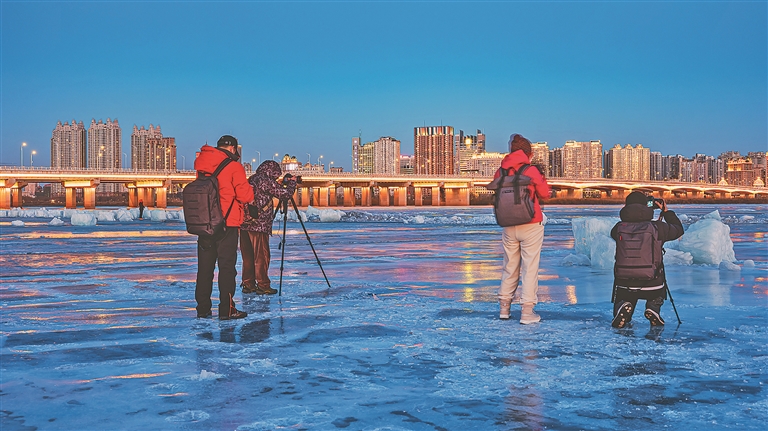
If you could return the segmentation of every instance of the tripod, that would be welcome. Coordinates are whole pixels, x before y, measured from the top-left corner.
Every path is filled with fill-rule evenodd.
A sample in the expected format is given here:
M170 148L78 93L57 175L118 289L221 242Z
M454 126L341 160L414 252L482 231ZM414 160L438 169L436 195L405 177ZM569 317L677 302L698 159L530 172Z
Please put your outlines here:
M289 199L281 199L275 211L275 217L280 210L283 214L283 226L282 237L280 245L281 251L280 277L278 293L278 296L281 296L283 276L284 267L285 245L288 207L288 203L290 202L296 214L298 220L301 224L302 228L328 286L330 288L331 286L325 273L319 258L316 252L308 233L292 195Z

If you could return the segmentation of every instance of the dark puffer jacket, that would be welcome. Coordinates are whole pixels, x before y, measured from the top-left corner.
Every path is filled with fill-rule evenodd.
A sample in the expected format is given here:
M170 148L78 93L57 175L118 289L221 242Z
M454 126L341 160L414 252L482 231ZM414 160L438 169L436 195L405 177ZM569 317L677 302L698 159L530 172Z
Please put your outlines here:
M272 234L272 227L274 215L274 210L273 199L289 199L293 194L296 187L296 183L292 181L284 181L284 184L277 183L277 179L281 174L281 169L279 164L272 160L267 160L260 165L256 170L254 174L249 177L248 182L253 187L254 199L254 203L247 206L245 212L245 219L240 229L253 232L260 232ZM251 216L250 212L259 213L256 217Z
M667 241L674 240L682 236L684 232L682 223L673 211L668 210L663 213L664 222L658 220L653 222L654 209L646 206L648 205L632 203L625 206L620 210L620 218L622 222L642 222L651 221L656 226L658 233L658 237L662 244ZM615 279L615 285L626 287L648 287L663 286L665 282L665 274L663 264L661 270L655 279L647 280ZM618 242L618 224L611 229L611 237Z

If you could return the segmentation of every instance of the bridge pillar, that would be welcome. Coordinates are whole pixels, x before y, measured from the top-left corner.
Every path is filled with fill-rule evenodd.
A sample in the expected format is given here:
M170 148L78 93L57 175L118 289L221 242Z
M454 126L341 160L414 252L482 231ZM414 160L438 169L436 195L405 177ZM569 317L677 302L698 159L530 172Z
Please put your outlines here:
M329 198L328 205L333 207L337 206L337 189L336 185L333 185L329 186Z
M96 205L96 187L83 187L84 209L95 209Z
M317 193L315 202L318 207L329 207L329 187L320 187L316 189Z
M666 190L662 190L664 191L660 191L659 194L660 198L667 200L671 195L670 191Z
M446 200L446 206L469 206L469 188L465 187L460 188L445 188Z
M603 190L601 190L601 199L605 199L609 196L608 195L607 191Z
M372 189L369 185L365 187L361 187L361 206L371 206L372 202Z
M701 194L700 191L696 190L694 190L689 192L690 196L692 196L694 198L699 198Z
M23 207L23 197L22 199L23 186L19 186L19 182L11 188L11 203L13 207Z
M626 191L623 189L619 189L617 190L613 190L611 194L612 198L623 199L621 200L625 199L625 195Z
M138 207L138 202L137 189L133 186L129 185L128 188L128 206L129 208L133 208Z
M583 198L583 190L581 189L569 189L568 192L568 197L570 198L579 199Z
M65 190L65 208L70 209L76 209L76 191L77 189L73 187L66 187Z
M422 188L420 187L414 187L414 200L415 206L422 206L423 204L423 199Z
M0 187L0 209L11 209L11 187Z
M431 199L432 200L431 205L434 206L440 206L440 187L432 187L431 190L432 194Z
M393 206L407 206L407 187L397 187L394 189L393 200Z
M355 197L354 188L352 187L348 187L344 186L343 189L343 206L346 207L354 207L355 205Z
M297 206L309 206L310 202L310 198L309 195L310 191L308 187L297 186L294 192L294 200L297 204Z
M155 202L154 206L157 208L167 208L167 189L163 187L154 189L155 193Z
M379 206L389 206L390 204L389 189L388 187L379 187Z

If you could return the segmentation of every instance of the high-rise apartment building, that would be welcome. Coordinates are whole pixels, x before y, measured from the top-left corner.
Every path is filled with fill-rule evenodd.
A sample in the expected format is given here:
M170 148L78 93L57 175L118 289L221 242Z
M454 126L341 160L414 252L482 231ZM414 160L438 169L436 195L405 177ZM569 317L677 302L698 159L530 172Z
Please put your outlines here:
M563 178L578 179L601 178L603 175L603 156L602 145L599 140L593 140L588 142L568 141L567 140L562 150L563 160Z
M748 157L740 157L738 158L733 158L727 161L726 165L725 179L728 185L754 186L755 180L759 178L754 167L752 160Z
M176 170L177 159L176 152L175 138L171 137L151 137L146 139L146 146L149 156L147 160L149 167L145 169L162 171L163 170Z
M485 151L485 135L478 128L475 135L464 135L463 130L460 130L458 134L454 135L455 167L455 174L469 174L473 173L468 169L468 161L475 155L483 154Z
M86 151L87 135L86 130L82 121L78 123L73 119L71 124L58 122L52 133L51 144L51 167L65 169L83 169L87 167Z
M555 148L549 151L549 159L550 169L547 175L552 178L559 178L563 177L563 148Z
M87 137L87 165L89 169L100 170L112 170L121 168L121 159L122 151L121 147L122 139L122 133L117 118L113 122L109 117L105 123L101 119L97 122L94 118L89 127Z
M391 137L381 137L376 141L367 143L358 147L358 159L357 164L358 172L364 174L387 174L394 175L400 173L400 141Z
M414 174L414 157L411 155L404 155L400 154L400 174L410 175Z
M752 160L756 174L756 175L760 177L764 184L768 184L766 181L767 180L766 176L768 168L767 157L768 159L768 153L764 151L762 152L750 152L746 155Z
M481 154L475 154L467 161L467 171L474 175L490 177L494 175L499 168L502 160L506 155L506 153L492 152L484 152Z
M617 144L607 152L605 174L606 178L626 180L646 180L650 179L650 150L639 144L633 147L629 144L622 148L620 144Z
M160 126L154 127L151 123L147 130L143 125L139 128L134 124L131 136L131 169L150 170L155 168L159 155L156 153L157 147L151 147L148 143L148 139L155 138L162 138L162 134Z
M661 181L667 179L663 177L663 155L659 152L650 152L650 165L649 172L650 170L650 175L649 179L653 181Z
M455 172L454 155L453 150L454 128L450 126L426 126L414 128L414 167L417 175L450 175Z
M532 152L531 159L531 163L540 166L544 168L544 172L548 174L550 172L551 168L549 153L550 153L549 148L547 142L539 142L531 143Z

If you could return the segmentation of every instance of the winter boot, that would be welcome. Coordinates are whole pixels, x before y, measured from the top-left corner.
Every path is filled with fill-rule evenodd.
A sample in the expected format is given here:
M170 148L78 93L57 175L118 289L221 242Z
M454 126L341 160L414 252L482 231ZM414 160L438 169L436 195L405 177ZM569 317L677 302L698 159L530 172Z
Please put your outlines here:
M649 308L645 310L644 317L650 321L651 326L661 326L665 324L665 322L657 312L652 309Z
M611 326L615 328L624 328L631 319L634 309L632 303L624 301L619 307L612 321Z
M506 320L510 318L510 314L511 300L507 300L501 299L500 302L500 313L499 318L503 320Z
M522 308L520 322L522 324L527 324L536 323L542 320L540 316L533 311L535 303L522 303Z

